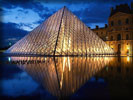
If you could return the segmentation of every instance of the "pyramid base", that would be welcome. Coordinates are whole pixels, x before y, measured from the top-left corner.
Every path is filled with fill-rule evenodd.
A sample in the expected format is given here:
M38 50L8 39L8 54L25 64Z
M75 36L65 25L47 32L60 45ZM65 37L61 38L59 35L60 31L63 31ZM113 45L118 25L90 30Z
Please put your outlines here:
M11 53L3 53L2 56L15 56L28 57L104 57L108 56L106 57L111 56L111 57L114 56L118 56L115 54L93 54L79 55L48 55L34 54L25 54Z

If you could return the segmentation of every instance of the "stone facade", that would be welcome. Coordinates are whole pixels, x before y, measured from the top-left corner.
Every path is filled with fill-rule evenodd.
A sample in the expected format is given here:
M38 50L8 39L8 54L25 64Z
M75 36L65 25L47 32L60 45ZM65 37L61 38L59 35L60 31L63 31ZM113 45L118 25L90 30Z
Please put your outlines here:
M101 28L100 29L97 25L95 29L92 29L95 33L105 41L106 41L106 42L118 55L125 56L130 55L128 56L133 56L133 3L131 3L131 7L130 7L126 4L122 4L118 6L115 7L117 8L111 8L111 12L109 17L108 20L108 27L106 24L105 27Z

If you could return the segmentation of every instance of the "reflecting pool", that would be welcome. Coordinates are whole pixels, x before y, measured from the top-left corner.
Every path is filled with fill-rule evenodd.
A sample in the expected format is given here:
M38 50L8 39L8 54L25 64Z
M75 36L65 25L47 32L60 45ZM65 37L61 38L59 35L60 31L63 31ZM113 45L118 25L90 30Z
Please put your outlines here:
M0 66L1 64L0 73L1 73L0 84L1 91L0 92L0 100L12 100L17 99L21 100L32 99L48 100L63 99L77 100L86 99L94 100L95 99L100 100L98 99L109 100L122 98L128 99L132 98L133 92L133 58L131 57L54 57L6 57L2 59L0 59Z

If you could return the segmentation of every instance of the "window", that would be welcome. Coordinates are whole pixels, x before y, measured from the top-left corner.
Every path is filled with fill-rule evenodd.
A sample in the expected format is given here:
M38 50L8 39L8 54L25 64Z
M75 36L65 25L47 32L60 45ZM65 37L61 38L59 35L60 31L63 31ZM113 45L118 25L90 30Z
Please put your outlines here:
M106 36L106 40L108 40L108 36Z
M118 34L117 36L117 40L121 40L121 34Z
M129 36L130 35L126 34L126 40L129 40Z
M128 30L128 28L125 29Z
M121 25L121 20L118 20L118 25Z
M111 42L113 40L113 36L111 36Z
M111 22L111 26L114 26L114 22L112 20Z
M129 19L127 18L126 20L126 24L129 24Z

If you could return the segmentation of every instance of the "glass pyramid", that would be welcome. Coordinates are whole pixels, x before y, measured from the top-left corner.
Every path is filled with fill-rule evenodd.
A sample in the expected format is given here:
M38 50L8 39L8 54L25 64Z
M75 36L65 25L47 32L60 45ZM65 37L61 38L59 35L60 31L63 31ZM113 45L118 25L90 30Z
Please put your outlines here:
M45 21L40 25L37 27L27 35L20 40L6 51L6 53L16 54L18 55L22 54L31 55L52 55L56 56L67 55L98 55L113 54L114 52L109 46L92 31L81 21L70 11L65 7L64 7L51 16Z

